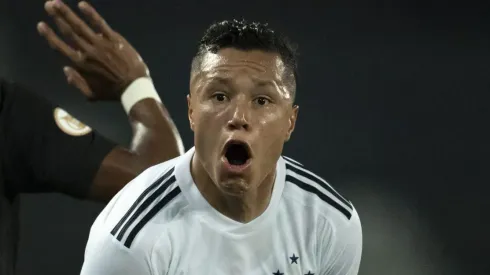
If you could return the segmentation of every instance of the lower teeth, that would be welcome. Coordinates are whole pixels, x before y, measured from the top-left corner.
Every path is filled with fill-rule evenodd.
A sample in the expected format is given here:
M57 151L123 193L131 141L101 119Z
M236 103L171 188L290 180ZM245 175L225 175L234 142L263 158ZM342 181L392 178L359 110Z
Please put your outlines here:
M230 160L230 162L229 160L230 164L235 165L239 166L237 165L243 165L245 162L238 160Z

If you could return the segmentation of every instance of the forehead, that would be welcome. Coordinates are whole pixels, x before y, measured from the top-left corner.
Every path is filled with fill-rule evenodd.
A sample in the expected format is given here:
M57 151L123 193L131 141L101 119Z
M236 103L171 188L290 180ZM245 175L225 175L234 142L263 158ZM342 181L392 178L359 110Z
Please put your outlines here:
M257 77L269 80L280 81L284 75L286 68L284 63L278 54L257 50L244 51L230 48L226 48L214 53L209 52L204 55L201 62L200 74L204 74L209 77L225 73L245 73L253 75Z

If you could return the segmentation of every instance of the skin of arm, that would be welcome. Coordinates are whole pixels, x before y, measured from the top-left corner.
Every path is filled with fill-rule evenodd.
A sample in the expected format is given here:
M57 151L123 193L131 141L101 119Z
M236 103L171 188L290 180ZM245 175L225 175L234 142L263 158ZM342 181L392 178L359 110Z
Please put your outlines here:
M150 166L172 159L182 154L184 150L180 136L164 105L153 99L148 98L137 102L131 109L129 113L128 118L132 128L133 136L131 144L128 148L117 146L105 157L95 177L89 193L89 198L93 200L107 202L126 184Z

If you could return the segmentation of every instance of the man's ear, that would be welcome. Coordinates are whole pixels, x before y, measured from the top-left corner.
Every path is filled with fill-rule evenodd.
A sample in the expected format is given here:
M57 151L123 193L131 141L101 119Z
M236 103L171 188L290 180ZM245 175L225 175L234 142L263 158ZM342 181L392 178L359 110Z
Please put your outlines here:
M188 111L188 117L190 125L191 130L194 131L194 127L193 112L191 99L191 95L189 94L187 95Z
M289 141L289 138L290 140L292 134L294 131L296 123L299 110L299 106L298 105L294 105L292 108L291 114L289 118L289 128L286 136L285 141Z

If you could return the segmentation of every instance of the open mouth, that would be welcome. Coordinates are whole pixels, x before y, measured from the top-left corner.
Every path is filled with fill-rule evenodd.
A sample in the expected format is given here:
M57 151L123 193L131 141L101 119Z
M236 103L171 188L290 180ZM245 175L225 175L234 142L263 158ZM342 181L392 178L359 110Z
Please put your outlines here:
M231 141L226 145L225 149L225 153L224 155L229 164L237 166L239 166L243 165L247 163L251 157L250 150L249 146L246 143L237 141Z

